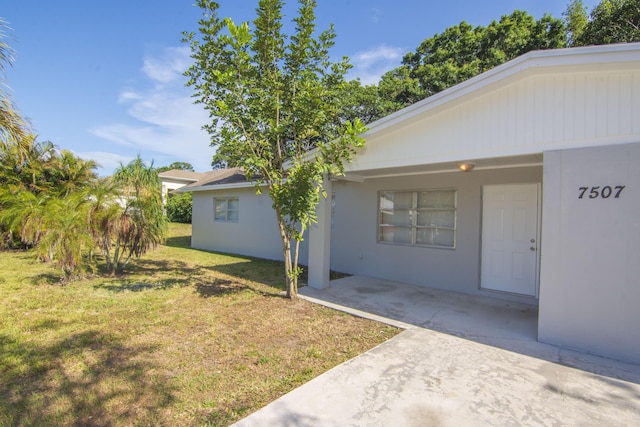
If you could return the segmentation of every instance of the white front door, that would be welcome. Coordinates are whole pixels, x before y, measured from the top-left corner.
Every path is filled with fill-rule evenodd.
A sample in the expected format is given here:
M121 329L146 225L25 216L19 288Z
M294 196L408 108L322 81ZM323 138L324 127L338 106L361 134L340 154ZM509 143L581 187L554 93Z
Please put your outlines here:
M538 248L539 198L539 184L515 184L513 185L492 185L483 187L482 251L481 276L481 288L537 297L539 262Z

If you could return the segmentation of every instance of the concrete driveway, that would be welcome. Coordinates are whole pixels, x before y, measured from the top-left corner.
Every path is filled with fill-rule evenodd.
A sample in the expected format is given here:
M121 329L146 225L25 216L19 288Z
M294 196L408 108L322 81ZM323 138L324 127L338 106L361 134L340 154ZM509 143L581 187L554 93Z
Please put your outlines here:
M640 425L640 367L539 343L535 338L536 306L490 298L474 297L363 277L350 277L332 282L331 288L324 290L305 288L300 292L312 301L405 328L404 332L379 346L325 373L237 423L238 426L519 426L525 425L540 426L623 426Z

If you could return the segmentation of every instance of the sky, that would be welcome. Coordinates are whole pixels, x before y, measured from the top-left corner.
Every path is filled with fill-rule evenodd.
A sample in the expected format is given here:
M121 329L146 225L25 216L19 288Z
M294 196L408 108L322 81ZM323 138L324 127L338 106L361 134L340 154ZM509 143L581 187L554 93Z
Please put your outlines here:
M186 80L182 73L190 64L189 48L181 42L182 31L197 31L198 21L202 15L194 0L118 0L98 1L76 0L3 0L0 10L0 17L11 27L5 39L16 52L15 64L7 70L6 79L17 107L30 121L40 141L50 141L60 148L70 150L80 157L98 161L100 175L107 176L121 163L126 164L137 156L157 167L177 162L189 162L198 171L209 171L214 150L210 145L209 135L200 128L210 121L202 106L193 103L192 89L185 86ZM422 40L464 20L473 25L486 25L517 9L527 11L537 19L548 13L560 19L570 0L319 0L316 12L318 30L324 30L332 23L337 34L336 43L330 54L335 61L347 55L354 66L347 78L360 78L363 83L375 84L383 73L400 65L404 53L415 50ZM221 17L231 17L236 23L254 20L258 0L219 0ZM297 1L288 0L284 10L285 22L290 22L298 8ZM583 3L591 10L599 0L587 0Z

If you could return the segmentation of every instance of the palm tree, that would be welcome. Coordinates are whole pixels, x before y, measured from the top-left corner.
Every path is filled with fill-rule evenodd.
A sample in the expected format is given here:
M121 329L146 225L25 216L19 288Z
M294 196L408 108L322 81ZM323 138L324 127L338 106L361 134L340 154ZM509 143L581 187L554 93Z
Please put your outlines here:
M21 243L28 247L32 247L38 244L44 234L46 229L43 222L44 214L49 197L45 194L38 194L25 190L21 190L15 193L1 187L0 192L0 204L2 208L0 211L0 224L4 225L10 233L19 236Z
M98 179L92 182L88 191L90 195L90 205L87 215L91 232L96 245L103 253L105 257L108 271L114 271L112 249L118 233L118 224L124 212L124 206L121 205L120 195L112 177Z
M153 161L148 168L139 155L127 165L120 163L119 167L115 170L113 175L115 182L119 184L123 189L126 196L138 198L141 197L161 197L161 182L156 170L153 167Z
M42 221L44 226L47 231L36 247L37 252L40 258L52 262L60 268L65 279L69 279L77 275L85 264L83 258L85 254L90 253L95 245L89 225L90 223L88 214L91 204L85 193L79 191L62 198L50 197L45 206Z
M10 29L5 21L0 17L0 150L8 143L21 139L26 133L28 126L26 122L16 108L8 91L5 81L6 66L13 64L14 52L6 41L7 36L5 31Z
M61 196L66 196L80 189L84 188L97 179L97 175L95 171L97 164L94 160L84 160L76 156L70 150L61 150L52 160L52 165L50 181L55 182L55 191Z
M126 165L122 164L115 171L113 177L114 184L122 189L122 194L124 198L124 211L116 218L110 218L114 227L113 247L107 242L111 239L104 238L103 243L108 251L113 249L111 257L106 250L107 263L113 273L121 273L132 257L139 258L149 249L162 242L167 226L167 222L162 205L161 188L161 181L152 164L148 167L138 155L133 161Z

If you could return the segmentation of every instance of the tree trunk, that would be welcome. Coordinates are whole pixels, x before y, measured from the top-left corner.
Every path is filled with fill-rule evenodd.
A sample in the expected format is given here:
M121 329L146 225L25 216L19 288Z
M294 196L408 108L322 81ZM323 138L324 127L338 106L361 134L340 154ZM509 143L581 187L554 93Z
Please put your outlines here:
M276 214L281 238L283 245L283 256L285 268L286 294L287 297L293 300L297 300L297 275L293 273L296 266L293 265L291 254L291 239L286 230L285 222L281 215L280 211L276 208Z

